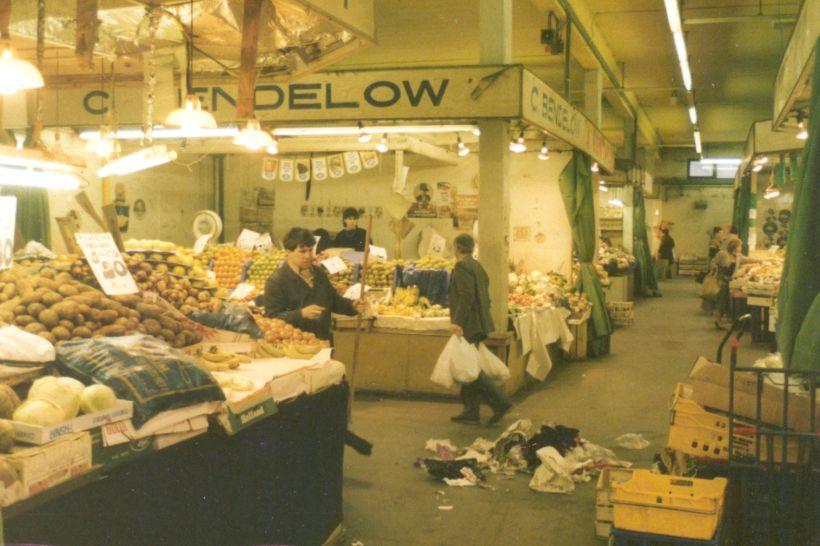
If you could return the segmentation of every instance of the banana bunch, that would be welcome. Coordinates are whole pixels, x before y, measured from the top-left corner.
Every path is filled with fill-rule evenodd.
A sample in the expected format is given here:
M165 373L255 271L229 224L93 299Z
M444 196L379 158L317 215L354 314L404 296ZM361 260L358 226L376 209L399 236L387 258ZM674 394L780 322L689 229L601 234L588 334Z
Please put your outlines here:
M285 352L280 346L270 343L261 341L257 343L254 353L254 358L281 358L285 357Z
M252 358L243 355L225 352L215 345L206 350L198 349L194 354L198 359L200 364L207 369L211 371L223 371L238 368L241 364L250 363Z
M317 345L301 345L291 344L284 346L283 349L286 357L293 359L302 359L307 360L311 358L321 350L321 346Z

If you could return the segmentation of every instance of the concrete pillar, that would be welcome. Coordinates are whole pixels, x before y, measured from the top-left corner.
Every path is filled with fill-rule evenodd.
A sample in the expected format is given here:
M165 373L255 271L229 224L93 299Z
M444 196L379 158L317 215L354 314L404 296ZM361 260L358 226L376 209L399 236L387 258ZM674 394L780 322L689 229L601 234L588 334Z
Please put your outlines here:
M637 159L635 146L636 140L636 127L634 119L626 119L624 122L624 127L623 131L624 137L622 151L623 149L622 157L634 161Z
M490 296L492 303L492 316L497 330L505 331L507 323L507 304L510 218L509 157L509 122L502 120L486 120L479 122L481 133L479 140L479 174L480 178L479 201L479 221L478 240L480 251L479 259L486 270L490 280ZM480 63L485 64L507 64L511 63L512 27L512 0L480 0Z
M602 124L602 94L603 86L602 71L598 68L584 71L584 114L596 127L600 129Z

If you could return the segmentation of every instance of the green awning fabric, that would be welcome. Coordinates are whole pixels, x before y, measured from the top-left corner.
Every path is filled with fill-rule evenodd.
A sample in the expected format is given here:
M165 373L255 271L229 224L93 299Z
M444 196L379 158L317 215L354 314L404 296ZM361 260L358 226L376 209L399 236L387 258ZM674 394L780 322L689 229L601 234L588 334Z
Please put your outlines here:
M745 175L741 180L740 187L735 190L733 217L733 225L737 228L739 237L743 244L743 252L747 254L748 250L749 222L749 212L753 202L751 190L751 178Z
M655 296L659 295L656 271L651 255L646 226L646 217L644 196L642 188L635 187L633 193L633 251L639 266L638 274L635 279L635 285L636 293L643 296Z
M820 371L820 276L817 272L820 268L820 174L820 54L815 55L814 78L808 125L809 138L803 151L801 177L795 188L784 269L778 300L777 340L786 368ZM820 52L820 39L815 49Z
M7 187L2 189L2 195L17 196L16 215L16 226L20 231L23 245L32 240L37 241L50 248L50 216L47 190L35 188Z
M560 176L559 183L562 196L572 230L574 250L580 262L580 271L576 285L577 289L586 295L592 304L588 352L592 357L609 353L609 342L612 329L607 312L605 297L593 262L597 243L595 224L594 201L595 192L590 171L591 162L587 155L576 151Z

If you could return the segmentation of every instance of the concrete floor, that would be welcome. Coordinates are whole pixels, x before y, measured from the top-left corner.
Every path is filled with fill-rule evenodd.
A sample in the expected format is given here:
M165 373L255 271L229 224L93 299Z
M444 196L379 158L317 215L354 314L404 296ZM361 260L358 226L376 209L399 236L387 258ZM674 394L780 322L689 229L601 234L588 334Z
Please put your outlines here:
M635 324L617 329L612 338L612 354L596 360L558 364L544 383L535 385L515 397L516 407L495 427L458 425L448 419L461 410L457 402L359 398L354 409L352 430L375 443L373 456L363 458L348 448L345 460L344 500L346 545L360 540L365 546L388 545L536 544L581 546L606 544L594 536L594 482L579 485L571 495L537 493L528 488L529 476L520 475L508 482L490 474L488 482L496 491L473 488L452 488L433 480L427 473L412 466L416 458L431 455L423 449L428 438L448 438L458 446L469 445L478 435L492 440L514 420L525 416L537 424L550 421L580 429L583 438L614 450L623 459L633 461L637 467L649 468L654 454L665 446L668 430L668 407L675 384L684 380L694 359L701 354L712 358L722 335L699 307L695 283L688 277L663 282L664 297L640 300L635 307ZM652 445L641 451L622 449L613 440L626 432L640 432ZM766 353L764 345L743 340L740 353L741 361L749 363ZM444 503L455 507L450 511L438 510ZM484 418L491 410L484 407Z

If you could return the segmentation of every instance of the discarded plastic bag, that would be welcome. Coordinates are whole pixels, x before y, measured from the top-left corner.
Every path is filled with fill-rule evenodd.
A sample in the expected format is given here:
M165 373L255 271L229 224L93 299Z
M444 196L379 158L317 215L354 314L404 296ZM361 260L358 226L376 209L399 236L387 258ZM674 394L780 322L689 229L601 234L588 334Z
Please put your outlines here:
M479 365L481 370L491 378L495 382L501 384L505 383L510 378L510 373L508 367L494 354L483 344L480 344L478 351Z
M620 436L615 440L618 445L624 448L637 450L644 449L650 445L650 442L643 438L642 434L632 433L628 433Z

